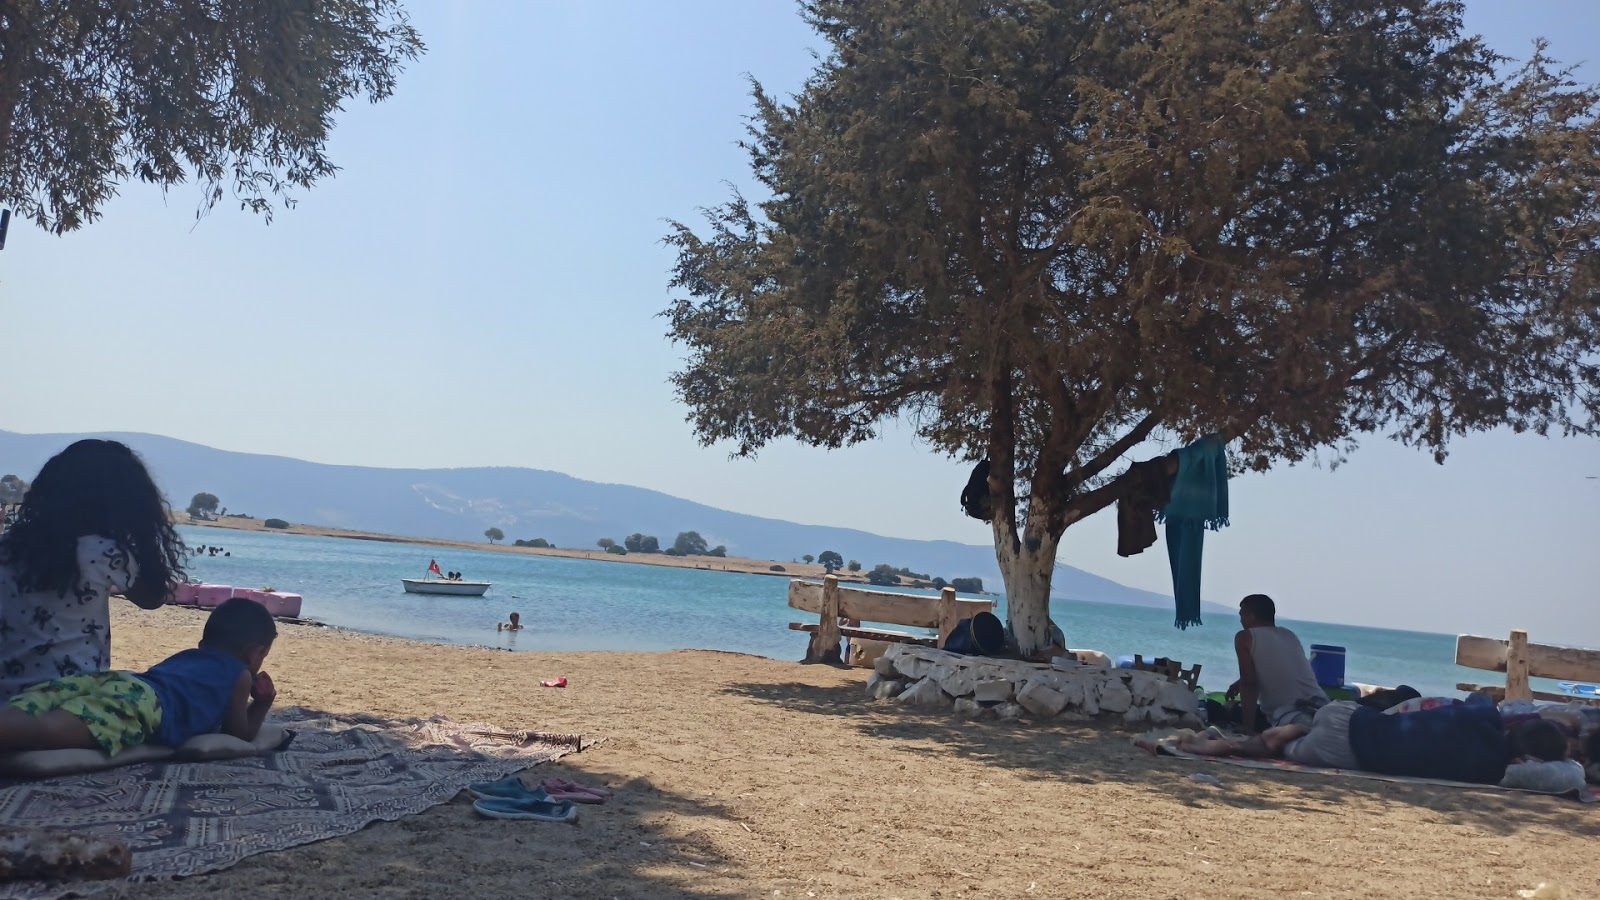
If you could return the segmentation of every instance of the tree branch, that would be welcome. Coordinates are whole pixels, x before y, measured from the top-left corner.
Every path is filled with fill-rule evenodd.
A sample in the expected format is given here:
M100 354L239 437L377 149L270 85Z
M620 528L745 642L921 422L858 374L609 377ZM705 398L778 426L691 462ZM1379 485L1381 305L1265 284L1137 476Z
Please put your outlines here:
M1087 462L1067 473L1063 483L1065 490L1072 491L1079 485L1103 471L1122 456L1147 438L1161 422L1158 415L1152 412L1148 414L1126 434Z

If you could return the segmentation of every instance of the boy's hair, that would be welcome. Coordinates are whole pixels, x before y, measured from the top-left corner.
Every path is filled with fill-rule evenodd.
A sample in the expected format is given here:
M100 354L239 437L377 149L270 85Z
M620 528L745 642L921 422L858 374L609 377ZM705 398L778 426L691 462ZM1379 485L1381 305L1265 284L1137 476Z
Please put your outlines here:
M1512 735L1512 756L1532 756L1543 761L1558 761L1566 758L1568 754L1568 742L1566 736L1556 724L1547 720L1539 719L1524 723L1515 729Z
M269 646L277 636L275 620L263 605L243 597L235 597L218 606L211 614L205 624L201 644L210 649L240 655L262 646Z
M1275 622L1275 603L1270 597L1264 594L1253 594L1245 597L1240 604L1241 610L1248 612L1256 619L1266 622Z
M60 594L78 587L78 538L95 534L113 540L130 555L137 568L136 593L159 604L170 583L181 578L184 546L171 525L167 504L140 459L127 446L115 441L88 439L76 441L46 462L29 488L14 523L0 540L0 562L12 567L21 590Z

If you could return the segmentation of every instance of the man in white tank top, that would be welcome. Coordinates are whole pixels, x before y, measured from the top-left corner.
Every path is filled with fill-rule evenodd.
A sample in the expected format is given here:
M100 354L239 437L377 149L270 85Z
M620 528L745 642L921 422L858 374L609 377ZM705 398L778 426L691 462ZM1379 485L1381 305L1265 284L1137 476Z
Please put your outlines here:
M1240 620L1243 628L1234 638L1241 679L1229 688L1228 695L1240 694L1244 728L1252 732L1268 727L1293 724L1310 725L1316 710L1329 701L1318 683L1299 638L1291 630L1275 625L1275 602L1264 594L1252 594L1240 602ZM1257 705L1267 721L1257 722Z

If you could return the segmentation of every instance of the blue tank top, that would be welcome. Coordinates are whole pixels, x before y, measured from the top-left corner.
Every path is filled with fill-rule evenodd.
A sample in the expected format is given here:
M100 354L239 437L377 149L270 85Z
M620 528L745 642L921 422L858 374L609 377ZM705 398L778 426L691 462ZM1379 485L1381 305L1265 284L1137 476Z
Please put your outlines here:
M220 731L225 723L236 683L246 666L234 656L206 648L197 648L183 651L165 660L138 677L152 687L160 706L161 720L153 742L175 747L196 736Z

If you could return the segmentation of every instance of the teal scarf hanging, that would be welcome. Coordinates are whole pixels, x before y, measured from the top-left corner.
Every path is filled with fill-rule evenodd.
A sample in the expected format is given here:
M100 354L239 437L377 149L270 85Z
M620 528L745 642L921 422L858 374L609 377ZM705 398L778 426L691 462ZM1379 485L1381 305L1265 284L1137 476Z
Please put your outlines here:
M1205 530L1217 530L1229 524L1228 491L1229 466L1224 442L1216 435L1210 435L1177 451L1178 472L1174 479L1169 503L1157 516L1165 521L1168 553L1173 579L1176 613L1175 626L1181 629L1201 624L1201 568Z

